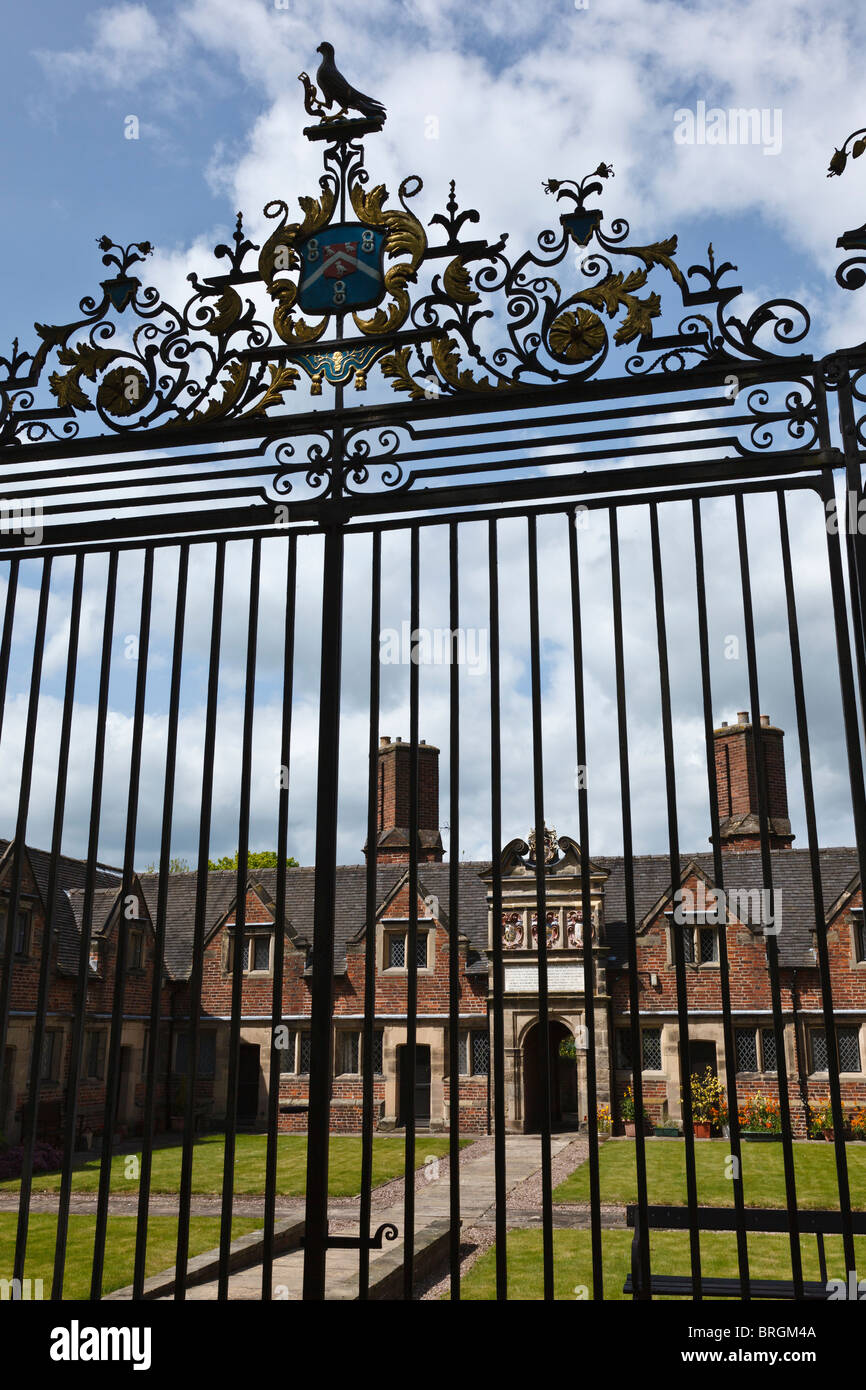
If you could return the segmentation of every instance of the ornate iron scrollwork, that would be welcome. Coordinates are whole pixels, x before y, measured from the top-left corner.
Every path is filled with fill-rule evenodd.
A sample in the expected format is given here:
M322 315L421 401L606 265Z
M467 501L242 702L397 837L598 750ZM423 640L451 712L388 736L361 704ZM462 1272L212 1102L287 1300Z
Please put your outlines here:
M260 247L246 236L240 212L231 240L215 247L218 273L188 276L193 296L179 309L140 278L153 249L146 241L121 246L100 237L103 263L113 272L80 302L80 316L63 325L37 325L38 347L30 354L16 340L0 365L0 443L13 450L102 432L106 442L162 430L168 447L256 437L259 455L284 435L261 470L272 497L291 493L302 478L314 495L409 488L424 469L412 469L410 444L416 440L409 418L431 403L516 402L521 391L557 390L574 400L581 387L606 373L613 353L628 348L621 380L655 373L682 377L705 368L746 370L745 411L732 424L752 434L732 444L741 452L771 448L783 429L797 449L816 443L814 392L791 351L804 341L810 324L806 308L791 299L770 300L743 318L731 311L741 287L728 281L736 267L707 250L707 265L678 266L676 235L637 245L624 218L606 222L601 200L614 169L602 162L580 180L549 178L543 186L561 208L558 227L540 232L534 246L510 257L506 233L493 242L477 235L478 211L460 207L453 181L444 207L424 224L416 210L423 183L415 174L401 180L395 200L367 171L362 137L382 130L385 108L347 85L325 44L315 83L302 72L308 138L324 146L318 195L270 201L263 210L273 228ZM395 419L353 420L343 395L349 387L364 392L378 366ZM762 369L791 364L784 410L761 386ZM329 423L316 424L313 401L332 389L343 420L336 443ZM665 286L682 309L674 332L660 331Z

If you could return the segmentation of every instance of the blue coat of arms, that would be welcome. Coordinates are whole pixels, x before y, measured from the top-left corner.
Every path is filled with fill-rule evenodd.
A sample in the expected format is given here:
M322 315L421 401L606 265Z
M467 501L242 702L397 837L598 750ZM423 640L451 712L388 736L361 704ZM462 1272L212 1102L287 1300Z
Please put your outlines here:
M382 265L385 232L356 223L333 225L305 239L296 246L302 261L297 302L303 312L318 315L353 311L373 307L379 303L385 292Z

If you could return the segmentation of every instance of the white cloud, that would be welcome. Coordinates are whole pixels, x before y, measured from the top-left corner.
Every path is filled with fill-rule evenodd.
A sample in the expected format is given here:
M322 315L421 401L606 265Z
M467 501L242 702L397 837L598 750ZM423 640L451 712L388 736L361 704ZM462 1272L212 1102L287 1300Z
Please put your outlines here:
M683 230L693 238L711 215L797 253L797 296L817 304L815 330L822 352L841 339L866 337L862 301L833 287L836 235L863 220L861 169L829 182L823 177L831 150L861 120L859 59L866 20L853 3L828 12L798 0L781 10L755 0L597 4L584 11L557 0L475 7L439 0L400 5L371 0L360 19L355 0L283 11L257 0L181 0L173 6L119 5L94 17L92 44L43 58L65 88L145 88L180 101L228 68L260 96L260 114L247 132L234 129L230 102L201 176L226 199L221 227L155 257L148 272L170 301L185 302L189 270L211 273L211 241L227 239L237 207L256 241L265 231L264 202L317 192L321 149L300 139L303 111L296 72L315 69L317 42L328 36L349 79L389 105L386 130L366 143L370 177L394 187L411 170L424 176L423 221L443 205L453 176L460 201L482 210L481 235L510 230L509 252L518 251L557 216L540 180L580 176L604 158L617 170L602 199L608 216L629 216L637 245ZM633 804L637 848L664 851L666 832L655 625L645 512L622 508L621 526ZM827 844L850 837L823 531L809 496L790 505L822 835ZM607 525L596 512L580 540L593 852L616 850L621 837ZM681 843L704 849L708 832L689 514L681 507L663 510L665 582L675 721ZM577 831L570 596L564 521L540 524L546 793L550 818L564 834ZM526 833L531 797L525 526L509 521L500 526L505 835ZM358 541L347 560L340 858L356 862L365 834L369 569L365 543ZM302 543L298 611L290 850L307 863L313 855L320 612L320 545ZM274 763L279 741L284 547L276 543L264 556L251 837L257 848L274 843ZM224 631L213 850L235 848L249 547L231 547ZM175 852L195 857L213 547L201 547L192 564L176 814ZM763 527L752 553L764 709L788 730L789 789L803 840L795 728L774 517L750 502ZM721 503L705 506L714 716L729 717L749 704L745 662L724 659L724 638L742 632L731 508ZM173 618L173 571L168 559L158 566L138 859L151 860L158 842L167 672ZM489 701L486 681L463 674L462 851L489 852ZM70 851L84 850L95 717L94 672L102 636L98 567L86 595L68 827ZM709 106L781 108L784 134L779 156L740 146L677 146L673 139L673 112L702 100ZM103 858L118 859L122 846L134 671L119 661L112 687L111 775L105 787ZM62 604L51 615L39 749L48 770L35 782L32 839L47 844L51 806L51 747L66 648ZM25 585L3 744L7 768L20 759L35 591ZM461 621L480 628L487 624L486 531L461 532ZM423 537L424 623L447 624L446 533L434 529ZM397 626L409 615L405 535L383 543L383 624ZM447 749L449 706L447 669L423 668L421 735ZM381 731L408 737L408 667L383 671ZM776 265L763 255L758 266L740 265L741 317L778 289ZM137 629L137 570L131 558L122 567L114 640ZM10 775L0 796L1 822L14 816ZM442 821L446 819L447 759L443 759ZM437 139L426 139L429 115L438 120Z

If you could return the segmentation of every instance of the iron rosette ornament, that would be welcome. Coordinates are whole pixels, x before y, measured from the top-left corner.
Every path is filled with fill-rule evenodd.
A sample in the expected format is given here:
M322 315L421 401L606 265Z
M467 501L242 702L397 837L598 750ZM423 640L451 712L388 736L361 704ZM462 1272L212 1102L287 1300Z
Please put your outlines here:
M629 223L617 217L606 230L601 208L592 203L614 171L604 162L580 181L548 179L543 188L566 205L558 229L539 233L536 246L511 261L506 254L507 234L495 244L461 241L463 222L479 220L476 210L459 211L453 184L447 210L430 219L445 228L449 240L433 254L456 253L411 310L412 327L430 333L429 341L399 347L382 360L381 367L395 389L414 399L514 390L523 387L572 384L600 375L612 350L633 344L638 351L625 363L627 374L682 372L702 366L787 360L781 351L802 342L811 326L807 310L794 300L780 299L763 303L744 320L726 311L742 287L722 283L724 275L737 268L727 261L717 266L711 245L706 266L692 265L685 275L676 260L677 235L645 245L629 244ZM663 280L649 281L661 271L675 287L680 304L690 310L654 352L654 325L662 315ZM571 255L581 276L592 282L573 289L563 286ZM504 305L507 342L495 343L499 306Z

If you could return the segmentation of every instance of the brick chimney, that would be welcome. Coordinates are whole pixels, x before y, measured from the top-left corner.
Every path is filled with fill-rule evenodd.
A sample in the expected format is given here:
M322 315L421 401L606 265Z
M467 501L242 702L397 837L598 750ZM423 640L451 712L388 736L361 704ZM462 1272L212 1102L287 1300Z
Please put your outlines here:
M411 744L384 736L380 739L377 772L377 857L380 863L409 863L409 797ZM421 740L419 744L418 799L418 863L441 862L444 854L439 828L439 749Z
M721 845L723 850L740 851L760 848L760 826L755 753L755 730L749 721L749 711L738 712L736 725L723 724L714 730L716 771ZM782 729L770 725L769 716L761 715L759 729L766 771L768 827L770 848L789 848L793 839L788 812L785 766Z

